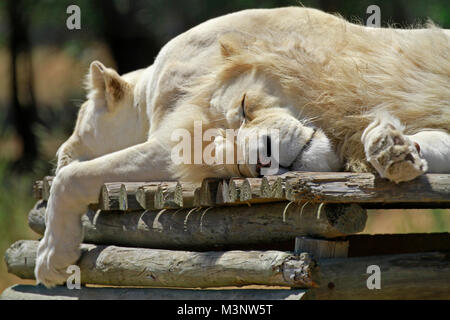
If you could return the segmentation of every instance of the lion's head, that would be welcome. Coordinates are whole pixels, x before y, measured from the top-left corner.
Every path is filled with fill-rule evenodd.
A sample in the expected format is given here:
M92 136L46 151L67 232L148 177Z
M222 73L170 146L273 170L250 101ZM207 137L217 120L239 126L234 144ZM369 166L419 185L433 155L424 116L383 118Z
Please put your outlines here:
M288 171L338 171L342 167L332 144L323 131L303 120L296 107L299 103L291 93L286 91L281 84L282 79L273 75L256 60L248 59L245 53L245 45L226 37L220 41L222 57L218 73L212 73L199 80L199 86L192 86L192 99L186 103L190 105L203 105L204 112L210 115L209 126L221 126L225 129L233 129L237 132L235 141L231 141L223 129L223 136L214 140L216 152L220 151L224 165L215 167L212 174L206 166L197 171L191 164L184 169L179 166L174 170L183 171L180 177L190 180L195 179L194 175L236 176L256 177L267 174L279 174ZM230 148L234 150L234 163L228 163L224 156ZM205 96L204 92L211 92Z
M140 117L138 105L133 96L134 84L141 71L140 70L121 76L115 70L106 67L98 61L93 61L86 78L87 100L81 105L74 131L67 141L62 144L57 152L57 164L56 173L63 167L74 161L92 159L127 147L143 141L148 130L148 123Z

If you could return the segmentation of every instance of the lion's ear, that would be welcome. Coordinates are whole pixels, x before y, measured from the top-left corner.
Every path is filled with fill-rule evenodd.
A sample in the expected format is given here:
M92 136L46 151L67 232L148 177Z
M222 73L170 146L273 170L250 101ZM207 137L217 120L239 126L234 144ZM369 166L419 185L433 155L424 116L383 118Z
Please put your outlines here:
M89 97L100 100L104 99L105 104L99 103L99 105L103 105L108 108L109 111L113 111L115 105L123 98L128 87L128 83L124 79L120 77L115 70L105 67L100 61L95 61L91 63L88 78L88 83Z
M238 54L239 53L242 46L242 41L235 35L227 34L220 37L219 42L222 56L225 58L229 58L230 57Z

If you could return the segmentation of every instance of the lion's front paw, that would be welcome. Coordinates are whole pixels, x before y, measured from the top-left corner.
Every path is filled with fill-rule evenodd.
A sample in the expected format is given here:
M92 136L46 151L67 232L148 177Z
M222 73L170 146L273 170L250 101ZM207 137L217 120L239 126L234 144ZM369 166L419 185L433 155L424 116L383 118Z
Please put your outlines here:
M65 252L57 253L57 247L50 245L45 241L43 239L39 245L35 268L35 275L37 283L41 283L50 288L64 283L69 275L66 271L68 266L72 264L77 260L78 254L76 251L69 255L67 251Z
M363 141L367 160L371 163L381 176L386 178L396 183L405 181L409 181L426 172L427 168L427 164L426 160L420 157L420 147L411 141L402 133L401 129L390 123L382 123L363 135Z

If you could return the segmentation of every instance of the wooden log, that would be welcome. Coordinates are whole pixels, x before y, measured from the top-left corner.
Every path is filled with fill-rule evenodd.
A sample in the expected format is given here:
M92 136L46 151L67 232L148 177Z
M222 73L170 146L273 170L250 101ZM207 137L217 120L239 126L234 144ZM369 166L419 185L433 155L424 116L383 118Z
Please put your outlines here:
M310 204L303 206L299 206L294 203L270 203L272 204L231 207L218 207L195 209L131 211L125 215L117 211L96 211L89 210L82 218L85 242L100 244L109 244L158 248L207 250L215 248L245 246L273 245L279 242L292 241L291 249L296 236L309 235L325 238L332 238L360 232L364 229L367 216L366 211L356 205L346 205L342 207L336 205L322 206L321 212L318 216L318 205ZM29 224L32 229L42 235L45 229L45 202L41 200L29 213Z
M231 178L228 184L228 202L244 202L250 199L251 199L251 188L247 179L241 178Z
M158 182L140 183L141 185L136 189L134 197L139 205L139 206L148 210L159 209L166 209L179 208L183 206L183 193L182 186L179 182L173 181L168 181L166 182ZM129 197L133 196L131 193Z
M180 203L180 207L187 208L192 208L200 206L200 204L196 202L195 198L196 190L200 188L200 185L192 183L184 182L179 182L180 187L176 188L175 193L176 191L175 198L178 199L182 199L177 201Z
M262 197L261 190L261 183L262 179L258 178L234 178L229 180L228 187L228 200L223 204L229 204L252 203L267 202L271 202L272 199L266 199ZM215 203L219 205L223 203Z
M120 210L119 199L120 195L121 183L106 183L102 186L99 198L99 207L100 209L105 211L114 210Z
M108 204L99 208L103 210L132 210L139 210L143 208L150 210L157 209L192 208L202 206L204 207L222 205L236 205L253 203L272 202L277 202L282 200L282 198L265 198L261 196L261 183L263 180L259 178L234 178L229 181L217 179L205 179L201 186L192 183L178 182L154 182L148 183L142 182L136 183L109 183L104 185L108 192L102 191L104 197L109 194L112 200L106 201L100 198L100 202ZM115 206L117 202L116 197L118 184L122 185L119 194L119 207ZM281 182L276 182L273 187L276 189ZM278 178L273 181L282 181ZM126 195L128 200L124 200Z
M450 174L429 174L423 175L411 181L397 184L391 182L385 179L377 178L372 174L368 173L324 172L320 173L310 172L290 172L283 175L285 179L286 198L292 201L304 201L325 202L348 203L431 203L438 202L446 204L450 204Z
M276 251L231 251L197 252L105 246L99 246L88 244L81 244L82 253L78 263L80 270L82 284L92 284L122 286L141 286L164 287L197 288L255 285L283 286L308 288L314 285L311 278L315 263L306 253L296 256L286 252ZM28 240L21 240L14 243L5 253L5 261L9 272L23 279L34 279L34 270L38 241Z
M159 182L155 182L153 183L148 183L138 188L135 196L137 201L140 205L142 207L145 209L150 209L150 210L155 208L155 198L157 191L158 193Z
M218 204L227 204L229 201L229 184L227 180L224 179L220 181L218 185L218 190L216 195L216 199L215 203Z
M303 252L307 252L312 255L312 257L319 259L330 258L344 258L348 256L349 241L342 241L317 239L308 237L295 237L295 253L298 254Z
M120 187L119 194L119 210L125 211L134 210L142 210L143 208L137 200L136 197L136 193L138 189L143 184L140 182L135 182L133 183L122 183Z
M155 196L155 209L170 209L183 207L183 203L182 192L181 184L177 182L162 182L158 187Z
M284 185L283 180L280 176L267 176L262 178L261 185L261 193L262 197L266 198L281 199L285 199Z
M450 261L448 253L434 252L424 253L386 255L338 259L324 259L318 261L318 268L314 269L313 280L319 284L317 288L309 290L304 298L310 299L450 299ZM376 285L374 278L377 271L371 270L369 266L379 267L380 283L380 289L369 289L367 284Z
M51 289L48 289L41 285L37 286L31 285L15 285L4 290L0 296L0 300L300 300L307 290L303 289L293 289L289 290L283 289L217 289L210 290L202 289L178 289L156 288L123 288L101 287L87 287L83 286L79 289L70 290L65 286L57 286Z
M199 190L197 194L198 198L194 202L200 204L200 206L208 207L216 205L217 194L218 190L219 183L223 180L220 179L212 178L208 178L203 180Z
M220 182L217 191L215 205L236 205L260 203L276 202L284 200L282 185L282 179L278 177L270 177L270 179L266 178L231 178L228 182L224 180ZM264 196L263 194L263 190L265 190Z
M324 172L289 172L280 176L269 176L261 178L235 179L237 184L241 184L244 188L243 197L246 201L241 201L241 192L236 198L234 202L229 199L229 182L219 179L206 179L202 184L200 189L196 191L197 186L182 183L181 192L178 187L168 198L183 199L183 207L188 208L201 206L228 205L234 205L246 203L272 202L286 200L301 202L311 201L316 202L351 203L359 203L366 209L413 208L450 208L450 174L426 174L412 181L401 183L397 185L368 173ZM120 186L124 184L127 191L128 210L139 210L141 206L147 209L155 209L154 198L156 191L151 191L156 182L142 182L142 188L147 187L145 196L142 196L143 192L136 190L137 201L132 201L134 187L127 188L129 183L106 183L102 189L99 201L101 210L120 210ZM45 177L41 184L38 180L33 188L35 197L41 197L48 200L50 187L53 177ZM107 199L108 195L112 199ZM165 206L169 208L174 206Z
M200 191L201 191L200 187L199 187L194 190L194 197L193 204L194 202L194 207L199 207L201 206L200 201Z

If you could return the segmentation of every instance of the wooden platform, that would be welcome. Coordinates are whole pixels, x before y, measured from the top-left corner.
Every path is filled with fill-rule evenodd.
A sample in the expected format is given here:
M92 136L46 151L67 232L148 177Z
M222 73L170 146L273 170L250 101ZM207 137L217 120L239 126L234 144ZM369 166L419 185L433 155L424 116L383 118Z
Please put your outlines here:
M450 234L387 234L376 235L358 234L364 229L367 219L366 209L413 208L450 208L450 174L426 174L413 181L397 184L378 178L371 174L343 173L290 172L284 175L259 178L207 179L198 185L173 181L151 182L119 182L105 183L99 193L99 202L91 205L82 219L84 237L79 264L82 284L95 286L72 291L60 286L52 290L39 286L16 286L6 289L1 299L129 299L241 299L450 299ZM5 255L8 271L24 279L33 279L37 241L22 240L12 244ZM51 191L52 177L46 177L34 185L33 192L38 201L29 214L29 226L40 235L44 234L46 201ZM371 274L370 265L380 271L380 289L370 289L367 282ZM235 289L247 285L261 285L266 289ZM124 288L136 285L143 288Z
M123 210L121 211L187 208L232 205L286 201L321 203L357 203L367 208L450 208L450 174L425 174L412 181L396 184L368 173L324 172L290 172L283 175L258 178L235 178L227 180L219 179L205 179L201 185L178 182L116 182L104 184L100 193L98 207L102 210ZM37 199L48 199L53 177L46 177L41 181L37 181L34 186L34 194Z

